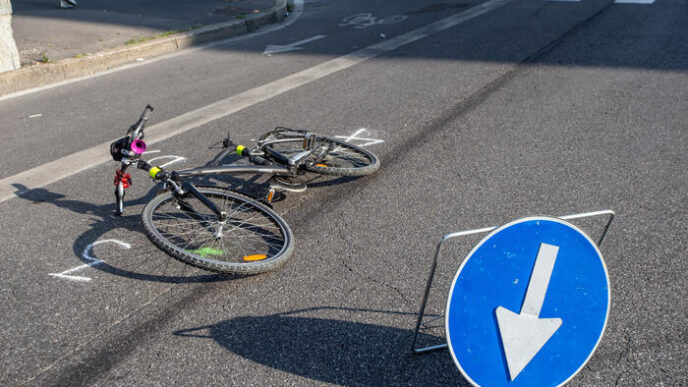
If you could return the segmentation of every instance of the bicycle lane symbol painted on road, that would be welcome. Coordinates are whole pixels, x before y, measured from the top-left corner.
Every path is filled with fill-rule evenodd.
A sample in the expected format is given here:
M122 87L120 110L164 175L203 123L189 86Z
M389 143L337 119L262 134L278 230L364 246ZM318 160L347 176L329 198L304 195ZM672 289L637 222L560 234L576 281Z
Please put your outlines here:
M339 26L344 27L350 26L354 28L361 29L376 25L393 24L401 22L407 19L407 15L394 15L382 18L375 17L370 13L357 13L343 18Z
M366 137L361 137L361 135L364 135L369 132L367 128L360 128L351 135L347 136L341 135L337 135L334 137L343 139L345 142L349 142L353 144L358 146L365 147L379 144L385 141L381 139L370 138Z

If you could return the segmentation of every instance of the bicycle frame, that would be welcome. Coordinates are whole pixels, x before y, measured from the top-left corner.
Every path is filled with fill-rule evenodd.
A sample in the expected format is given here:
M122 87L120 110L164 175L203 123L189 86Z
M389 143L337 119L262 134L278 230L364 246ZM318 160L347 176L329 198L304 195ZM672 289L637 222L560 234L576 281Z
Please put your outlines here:
M285 176L292 176L293 174L292 170L286 167L280 166L239 165L232 165L228 165L213 167L198 167L181 170L173 172L175 175L182 178L187 177L209 175L222 175L245 174L267 174Z
M160 174L166 190L172 191L182 207L192 210L190 206L183 203L183 196L190 193L221 218L225 217L211 201L206 198L191 182L183 181L183 178L196 176L219 175L257 174L290 177L296 176L304 160L319 148L315 146L318 141L318 136L305 131L279 127L261 137L256 146L249 149L242 147L231 148L232 143L228 136L222 143L225 149L216 155L210 162L203 166L185 169L168 173L158 167L152 166L140 158L144 148L137 153L126 149L130 144L143 138L143 129L148 118L148 113L154 109L148 105L139 119L127 132L126 136L111 145L111 153L115 160L121 161L121 166L115 178L117 207L116 214L121 215L124 209L123 198L125 193L124 189L129 187L131 177L125 173L126 169L132 165L139 169L143 169L149 172L154 179ZM271 144L303 141L303 151L288 157L270 148ZM241 150L236 152L243 156L247 156L253 164L245 165L236 164L216 165L236 148ZM265 200L270 203L276 190L285 188L276 188L271 185ZM328 149L315 157L317 161L332 149ZM141 144L145 149L145 144L141 140ZM275 138L267 139L273 134ZM289 133L294 132L300 134L294 135Z

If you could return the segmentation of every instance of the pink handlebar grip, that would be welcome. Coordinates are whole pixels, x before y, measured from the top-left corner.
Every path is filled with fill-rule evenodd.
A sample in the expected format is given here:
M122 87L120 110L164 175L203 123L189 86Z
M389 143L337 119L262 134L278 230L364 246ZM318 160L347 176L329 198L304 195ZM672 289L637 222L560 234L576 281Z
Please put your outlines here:
M136 154L139 155L146 151L147 147L144 141L143 141L139 139L135 139L132 143L130 147L131 151L132 151Z

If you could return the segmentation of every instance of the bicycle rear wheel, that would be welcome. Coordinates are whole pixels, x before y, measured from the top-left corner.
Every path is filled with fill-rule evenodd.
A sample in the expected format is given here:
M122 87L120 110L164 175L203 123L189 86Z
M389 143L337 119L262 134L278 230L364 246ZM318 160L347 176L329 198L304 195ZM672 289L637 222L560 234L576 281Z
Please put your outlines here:
M378 158L372 153L362 148L338 139L322 136L318 136L316 142L318 147L310 158L306 160L304 165L305 169L311 172L327 175L344 176L363 176L372 174L379 169L380 163ZM304 135L298 133L294 134L290 134L285 138L294 140L271 143L267 147L285 156L290 157L300 152L304 151ZM321 158L315 161L315 157L326 151L328 152Z
M274 270L283 264L293 252L294 242L291 230L281 217L272 210L250 198L234 192L208 188L198 188L199 191L228 216L222 221L198 199L191 194L183 198L183 205L169 192L160 195L150 201L145 207L142 214L145 233L154 244L170 255L186 263L215 272L245 275L252 275Z

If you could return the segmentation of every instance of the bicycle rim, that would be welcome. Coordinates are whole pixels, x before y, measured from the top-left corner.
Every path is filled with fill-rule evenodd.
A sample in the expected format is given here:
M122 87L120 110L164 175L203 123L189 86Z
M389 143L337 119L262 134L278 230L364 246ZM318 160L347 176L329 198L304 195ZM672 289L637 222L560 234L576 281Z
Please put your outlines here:
M152 199L143 210L143 219L146 233L154 244L172 256L192 265L216 272L246 275L262 273L276 269L288 259L293 249L293 238L290 229L278 214L250 198L234 192L215 189L199 188L200 192L214 203L219 209L227 214L226 220L222 221L196 198L190 195L183 199L185 206L180 206L176 198L169 192Z
M304 164L306 170L316 173L328 175L345 176L362 176L371 174L379 168L379 160L374 154L362 148L346 142L335 139L324 137L319 137L320 142L319 147L313 154ZM288 157L292 156L304 150L303 145L303 138L292 141L269 144L270 148ZM325 152L328 152L320 159L315 161L315 156ZM328 151L330 144L332 144L332 149Z

